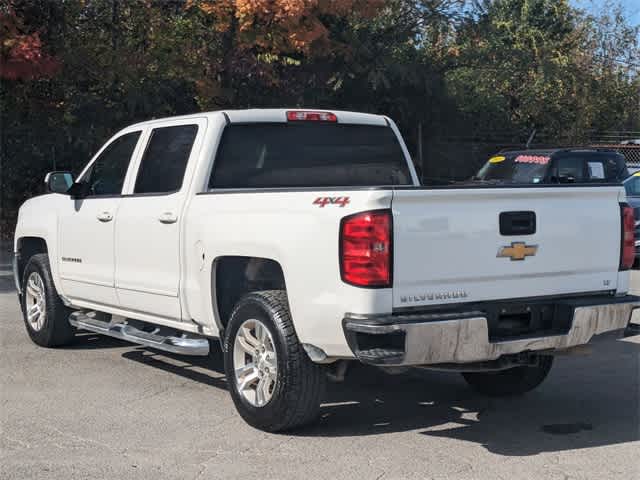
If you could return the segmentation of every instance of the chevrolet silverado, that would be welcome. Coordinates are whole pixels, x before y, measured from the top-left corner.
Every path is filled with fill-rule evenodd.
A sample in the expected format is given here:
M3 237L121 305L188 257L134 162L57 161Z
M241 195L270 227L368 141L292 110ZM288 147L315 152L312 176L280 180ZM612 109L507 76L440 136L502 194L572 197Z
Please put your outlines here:
M34 343L50 348L71 342L77 329L101 333L160 350L189 355L208 355L213 341L221 342L229 391L240 414L249 424L269 432L295 428L317 418L327 377L339 378L351 360L390 370L421 366L460 372L472 387L488 396L522 394L538 386L548 374L555 354L571 352L603 333L624 330L640 305L640 299L629 294L629 270L634 260L634 219L622 186L608 183L537 185L475 183L430 187L421 185L399 130L389 117L343 111L270 109L214 112L143 122L127 127L108 140L75 179L69 172L51 172L45 180L49 193L29 199L20 208L14 243L14 273L27 331ZM519 160L536 164L535 155Z

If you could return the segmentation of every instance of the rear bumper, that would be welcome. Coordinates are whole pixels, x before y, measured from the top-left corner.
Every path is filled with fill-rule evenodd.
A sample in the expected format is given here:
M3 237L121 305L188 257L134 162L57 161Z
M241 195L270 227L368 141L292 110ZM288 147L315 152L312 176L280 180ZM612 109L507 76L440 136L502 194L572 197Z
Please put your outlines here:
M490 336L488 315L480 310L440 313L427 313L400 315L367 316L347 314L343 322L343 326L348 343L355 356L362 362L377 365L399 366L406 365L431 365L447 363L470 363L496 360L503 356L529 352L561 350L589 343L594 336L612 331L625 330L633 316L635 322L640 322L640 297L628 295L623 297L606 296L568 299L560 302L569 316L568 327L564 332L535 332L531 335L491 341Z

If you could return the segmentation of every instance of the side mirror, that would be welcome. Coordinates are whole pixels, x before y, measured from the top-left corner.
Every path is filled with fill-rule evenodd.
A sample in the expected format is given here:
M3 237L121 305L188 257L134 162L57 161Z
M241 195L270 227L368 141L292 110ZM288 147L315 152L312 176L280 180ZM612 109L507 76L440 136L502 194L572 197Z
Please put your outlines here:
M48 192L54 193L67 194L70 188L73 183L73 176L71 172L63 171L56 171L50 172L45 176L45 184Z
M70 187L67 192L71 197L73 199L77 200L82 199L87 196L87 183L80 183L74 182Z

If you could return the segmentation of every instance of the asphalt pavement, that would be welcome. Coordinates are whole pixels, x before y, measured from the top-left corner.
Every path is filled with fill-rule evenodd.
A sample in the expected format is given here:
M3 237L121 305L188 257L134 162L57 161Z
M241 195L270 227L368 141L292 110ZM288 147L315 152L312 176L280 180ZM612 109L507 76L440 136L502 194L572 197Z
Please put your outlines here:
M457 374L417 371L391 377L372 368L357 367L350 370L345 383L331 385L318 423L294 434L267 434L248 427L236 413L226 387L219 350L202 359L160 353L92 334L80 334L73 345L60 349L42 349L31 343L25 332L12 284L9 257L0 257L0 479L194 479L246 478L271 479L559 479L640 479L640 336L595 345L593 355L582 357L558 357L548 380L537 390L521 398L491 400L473 393ZM633 286L640 293L640 274L634 273Z

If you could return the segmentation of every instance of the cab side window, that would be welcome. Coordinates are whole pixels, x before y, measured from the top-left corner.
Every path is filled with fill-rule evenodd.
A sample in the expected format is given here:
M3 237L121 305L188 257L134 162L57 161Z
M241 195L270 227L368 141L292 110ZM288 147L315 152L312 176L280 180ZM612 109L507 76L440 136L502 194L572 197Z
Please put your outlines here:
M553 176L555 181L563 183L566 182L581 182L585 180L585 163L583 158L568 156L562 156L564 157L557 158L555 162L554 172Z
M592 181L602 181L611 180L615 179L615 163L612 165L603 158L599 158L597 159L588 159L587 164L588 171L589 177L588 179Z
M163 194L176 192L181 189L186 168L198 129L197 125L181 125L176 126L157 128L153 129L140 165L134 190L134 194Z
M121 194L125 178L131 158L141 133L142 132L138 131L123 135L112 142L106 148L93 163L83 178L82 182L86 185L87 197L111 195L117 195Z

